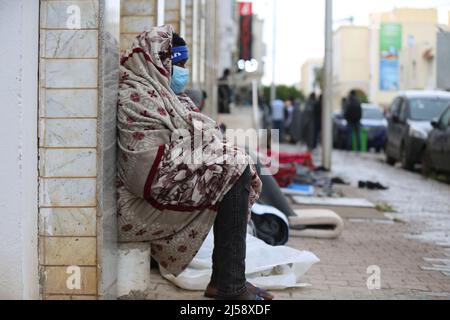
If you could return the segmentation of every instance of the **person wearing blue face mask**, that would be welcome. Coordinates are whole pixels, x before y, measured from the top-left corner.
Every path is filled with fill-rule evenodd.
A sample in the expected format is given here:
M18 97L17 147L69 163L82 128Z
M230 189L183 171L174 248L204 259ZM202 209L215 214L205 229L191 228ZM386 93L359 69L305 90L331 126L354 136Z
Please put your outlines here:
M179 95L184 93L186 87L189 81L189 75L190 77L189 69L186 68L186 64L188 60L189 56L189 50L185 42L178 34L174 33L173 41L172 56L172 63L173 65L171 82L170 85L175 94Z
M225 142L214 120L202 114L185 92L190 78L186 66L190 54L185 41L173 31L173 26L167 25L152 28L138 35L131 47L121 56L119 97L117 107L118 149L118 176L117 191L118 233L120 243L145 242L150 244L154 261L166 271L176 277L186 270L212 229L214 233L214 250L212 256L212 273L210 282L205 292L205 296L218 299L243 300L273 299L271 294L246 282L245 267L247 226L250 209L260 195L262 184L252 160L246 151ZM187 143L184 134L201 135L196 143ZM191 159L190 155L201 153L201 159Z

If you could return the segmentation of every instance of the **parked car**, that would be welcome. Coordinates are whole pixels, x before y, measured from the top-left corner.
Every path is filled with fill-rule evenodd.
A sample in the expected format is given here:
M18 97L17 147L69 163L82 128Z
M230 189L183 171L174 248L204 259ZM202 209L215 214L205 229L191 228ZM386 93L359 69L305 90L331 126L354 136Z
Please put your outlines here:
M428 173L430 170L434 170L446 173L450 175L450 105L444 112L438 121L433 121L432 124L433 129L430 133L427 141L423 165L423 169L424 173Z
M368 149L374 149L378 152L384 148L386 139L387 127L387 122L379 106L374 104L361 104L363 113L361 122L361 126L366 130L368 138ZM345 149L347 146L348 133L347 122L342 114L338 113L333 113L333 131L334 147L338 149Z
M342 113L333 112L332 116L333 128L333 144L334 148L339 149L345 149L347 145L347 122L344 117Z
M386 148L386 162L393 166L398 160L402 163L402 167L409 170L413 169L416 164L422 162L427 139L429 134L432 130L431 121L440 117L445 108L450 104L450 93L438 91L408 91L400 94L395 98L389 110L388 119L388 128Z

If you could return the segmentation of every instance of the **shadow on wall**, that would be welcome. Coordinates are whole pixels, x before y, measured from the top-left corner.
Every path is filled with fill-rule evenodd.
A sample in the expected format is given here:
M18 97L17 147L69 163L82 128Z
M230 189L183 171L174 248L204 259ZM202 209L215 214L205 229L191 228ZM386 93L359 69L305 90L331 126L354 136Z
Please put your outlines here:
M117 259L118 255L117 236L116 191L116 158L117 146L116 123L117 107L119 83L119 43L116 37L107 30L104 30L100 35L100 41L99 82L101 86L99 89L99 98L100 104L99 109L98 134L98 150L99 150L97 191L98 197L97 201L98 211L101 215L99 218L98 227L98 263L100 270L98 287L100 295L102 299L115 299L117 296Z

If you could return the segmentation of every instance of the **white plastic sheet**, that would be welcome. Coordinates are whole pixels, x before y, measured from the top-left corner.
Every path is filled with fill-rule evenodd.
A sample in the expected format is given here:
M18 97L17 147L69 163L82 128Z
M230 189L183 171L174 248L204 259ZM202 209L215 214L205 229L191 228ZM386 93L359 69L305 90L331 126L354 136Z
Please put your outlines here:
M288 288L309 286L305 283L301 283L301 277L309 270L311 266L320 261L313 253L306 251L301 251L285 246L271 246L256 238L248 234L247 237L247 248L246 271L247 280L257 286L269 290L280 290ZM212 255L214 238L212 231L208 236L200 250L194 259L186 270L176 278L161 267L160 269L162 276L179 287L187 290L200 291L204 291L210 280L212 269L212 263L211 259Z

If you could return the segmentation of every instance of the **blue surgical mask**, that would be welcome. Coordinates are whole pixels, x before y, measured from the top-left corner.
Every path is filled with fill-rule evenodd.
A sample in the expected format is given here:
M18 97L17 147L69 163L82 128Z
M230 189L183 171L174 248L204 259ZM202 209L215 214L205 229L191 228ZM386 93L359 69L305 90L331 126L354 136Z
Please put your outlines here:
M170 85L175 94L178 94L183 93L189 81L189 70L175 65L173 67L173 73Z

